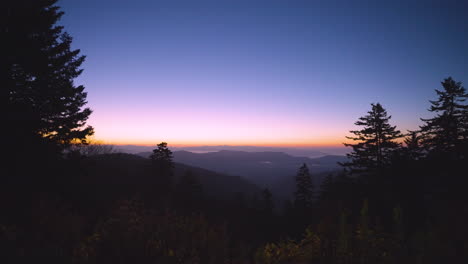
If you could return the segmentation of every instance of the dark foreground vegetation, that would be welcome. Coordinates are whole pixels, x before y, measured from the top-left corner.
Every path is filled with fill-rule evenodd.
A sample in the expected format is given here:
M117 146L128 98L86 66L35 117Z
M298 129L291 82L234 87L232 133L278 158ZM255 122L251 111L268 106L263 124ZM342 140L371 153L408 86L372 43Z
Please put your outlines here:
M450 78L445 79L429 109L434 117L424 120L420 130L403 134L390 124L390 117L380 103L372 104L370 111L356 122L359 130L351 131L351 152L341 174L327 177L321 186L313 186L313 172L305 165L297 169L295 197L280 207L273 202L275 194L266 189L262 190L242 179L174 163L166 143L158 144L149 159L131 155L112 153L104 147L88 146L87 138L93 134L93 128L84 126L91 110L85 108L86 96L83 86L76 86L72 81L82 72L79 68L85 58L70 48L71 38L56 23L61 15L53 0L18 1L7 1L2 10L2 39L5 46L2 52L2 99L7 110L4 122L4 154L0 190L0 263L367 263L466 263L468 259L468 205L467 178L468 120L467 93L460 83Z

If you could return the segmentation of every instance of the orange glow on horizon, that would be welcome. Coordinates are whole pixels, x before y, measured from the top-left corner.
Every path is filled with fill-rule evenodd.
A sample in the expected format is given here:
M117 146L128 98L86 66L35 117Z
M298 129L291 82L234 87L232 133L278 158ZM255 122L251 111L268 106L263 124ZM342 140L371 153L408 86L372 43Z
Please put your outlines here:
M172 142L168 140L125 140L98 140L98 142L105 142L105 144L118 145L126 145L149 146L155 146L162 142L166 142L169 146L178 147L186 147L209 146L221 146L225 145L230 146L247 146L270 147L291 147L295 148L318 147L343 147L343 141L332 141L314 142L308 141L302 142L298 141L282 142L281 143L277 142L253 141L226 141L222 142L208 141L176 141Z
M348 141L345 137L349 128L340 116L333 118L325 118L319 115L307 116L300 113L290 116L281 112L268 115L240 113L233 110L208 111L207 109L191 109L191 111L180 109L172 111L154 108L141 109L137 107L130 110L115 109L94 113L89 122L95 129L96 133L93 138L99 141L115 145L130 145L153 146L162 142L167 142L169 146L180 147L213 146L227 145L232 146L285 147L305 148L310 147L343 147L343 143Z

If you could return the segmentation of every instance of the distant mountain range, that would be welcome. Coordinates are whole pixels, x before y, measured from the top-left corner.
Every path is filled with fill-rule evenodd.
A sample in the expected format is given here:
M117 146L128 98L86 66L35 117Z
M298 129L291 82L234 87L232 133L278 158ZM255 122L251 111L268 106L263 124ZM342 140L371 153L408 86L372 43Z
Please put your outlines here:
M215 152L225 150L252 152L282 152L295 157L307 157L314 158L329 155L344 155L349 152L349 148L341 147L274 147L252 146L238 146L220 145L218 146L206 146L184 147L175 147L169 146L172 151L181 151L183 150L195 153ZM133 154L150 151L156 148L155 146L124 145L117 145L113 147L118 151Z
M187 151L176 151L173 153L175 162L181 163L210 170L223 174L241 176L247 180L256 184L262 187L268 187L285 193L289 193L291 188L289 187L283 190L277 185L282 185L286 182L293 182L298 169L304 162L308 166L316 184L319 185L324 175L335 172L341 169L338 163L346 160L346 156L330 155L317 158L299 157L292 156L282 152L249 152L241 151L221 150L223 151L200 153L195 153ZM150 157L151 151L137 154L143 157Z

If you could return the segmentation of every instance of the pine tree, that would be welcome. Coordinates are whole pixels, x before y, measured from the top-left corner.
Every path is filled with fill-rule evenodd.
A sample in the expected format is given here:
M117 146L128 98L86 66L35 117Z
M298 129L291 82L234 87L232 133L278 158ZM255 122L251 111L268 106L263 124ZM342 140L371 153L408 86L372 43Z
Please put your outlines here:
M352 147L353 151L347 155L350 160L349 162L341 163L342 166L349 169L351 173L358 173L369 172L380 169L388 165L389 165L392 155L400 146L400 144L394 141L402 136L399 130L389 124L391 117L387 115L387 112L380 103L375 104L371 104L372 108L368 113L368 115L359 118L355 125L364 127L360 130L349 131L356 136L347 138L359 142L355 144L351 144L345 143L344 145L348 147Z
M300 167L296 177L296 190L294 194L295 199L294 200L294 204L297 209L302 210L307 210L312 208L313 202L313 190L314 188L311 176L308 168L305 163Z
M74 142L87 143L87 137L93 134L93 128L85 125L86 121L91 113L89 108L82 108L86 103L87 94L84 90L84 86L74 84L74 79L82 73L81 65L86 57L79 54L80 50L71 49L72 38L64 31L62 26L56 26L57 22L63 14L55 4L57 0L22 0L14 1L10 0L1 3L4 23L0 32L3 46L2 52L2 83L7 116L5 125L9 130L9 138L13 148L18 148L18 144L22 144L26 147L47 145L60 152Z
M404 154L411 160L417 160L421 158L423 154L422 149L420 143L420 137L416 131L410 131L409 136L404 139L405 146L404 149Z
M332 174L328 174L324 179L321 184L320 187L320 197L319 197L322 201L330 199L333 195L333 191L334 179Z
M156 146L158 147L152 151L154 152L150 155L150 158L157 167L161 173L167 173L171 172L174 167L172 152L167 146L167 142L162 142Z
M155 190L164 196L169 194L174 186L173 171L174 167L172 152L167 146L167 142L161 142L157 147L150 156L153 165L155 170L158 182L157 183L158 186L154 186Z
M465 89L460 82L455 81L450 77L441 82L443 90L435 90L438 96L437 101L430 101L431 105L428 111L436 113L435 117L427 119L421 119L425 124L420 127L422 135L422 144L429 152L446 153L450 152L453 153L459 152L468 139L468 126L467 122L468 106L465 102L468 97Z

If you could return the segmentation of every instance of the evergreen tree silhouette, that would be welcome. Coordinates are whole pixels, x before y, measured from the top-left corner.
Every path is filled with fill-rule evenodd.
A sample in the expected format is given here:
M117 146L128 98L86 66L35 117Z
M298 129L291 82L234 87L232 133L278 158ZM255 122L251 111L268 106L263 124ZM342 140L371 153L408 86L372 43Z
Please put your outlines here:
M427 119L420 119L426 123L420 127L422 135L421 143L430 153L460 153L462 147L466 145L468 129L467 119L468 106L465 102L468 97L465 89L460 82L457 82L450 77L441 82L443 90L435 90L438 96L437 101L430 101L431 106L428 110L435 113L435 117Z
M173 159L172 152L167 146L167 142L161 142L157 147L150 156L153 165L157 176L158 182L158 186L155 186L156 190L158 190L161 194L166 195L170 193L173 186L173 174L174 164Z
M351 160L340 164L348 169L352 173L361 173L374 171L389 165L392 155L401 145L394 140L403 136L397 128L388 124L391 117L387 115L387 112L380 103L375 104L371 104L372 108L368 113L368 115L359 118L355 125L364 127L360 130L349 131L356 136L347 138L359 143L351 144L345 143L344 145L348 147L352 147L353 151L346 156Z
M311 176L308 168L305 163L300 167L296 177L296 190L294 194L294 205L297 209L302 210L308 210L312 208L313 202L313 190L314 188Z
M319 199L322 200L326 200L333 196L334 179L332 175L330 174L328 174L324 179L321 184L320 187L320 194Z
M168 173L171 174L174 167L173 157L172 152L167 146L167 142L162 142L156 146L158 147L152 151L154 152L150 155L150 158L157 167L160 172L164 174Z
M75 85L74 79L82 73L80 67L86 57L81 55L79 49L71 49L72 37L63 31L63 27L55 24L63 14L55 4L56 0L22 0L20 1L5 1L2 5L4 24L1 29L3 49L2 61L3 89L7 116L5 125L9 128L9 138L17 144L22 143L26 146L45 144L59 151L65 149L73 142L86 143L86 138L93 134L93 128L85 124L91 112L90 108L83 108L86 103L87 94L82 85Z
M414 131L410 131L409 136L404 139L405 146L403 151L406 156L411 160L417 160L421 158L423 156L422 149L420 142L420 135L418 135L418 132Z

